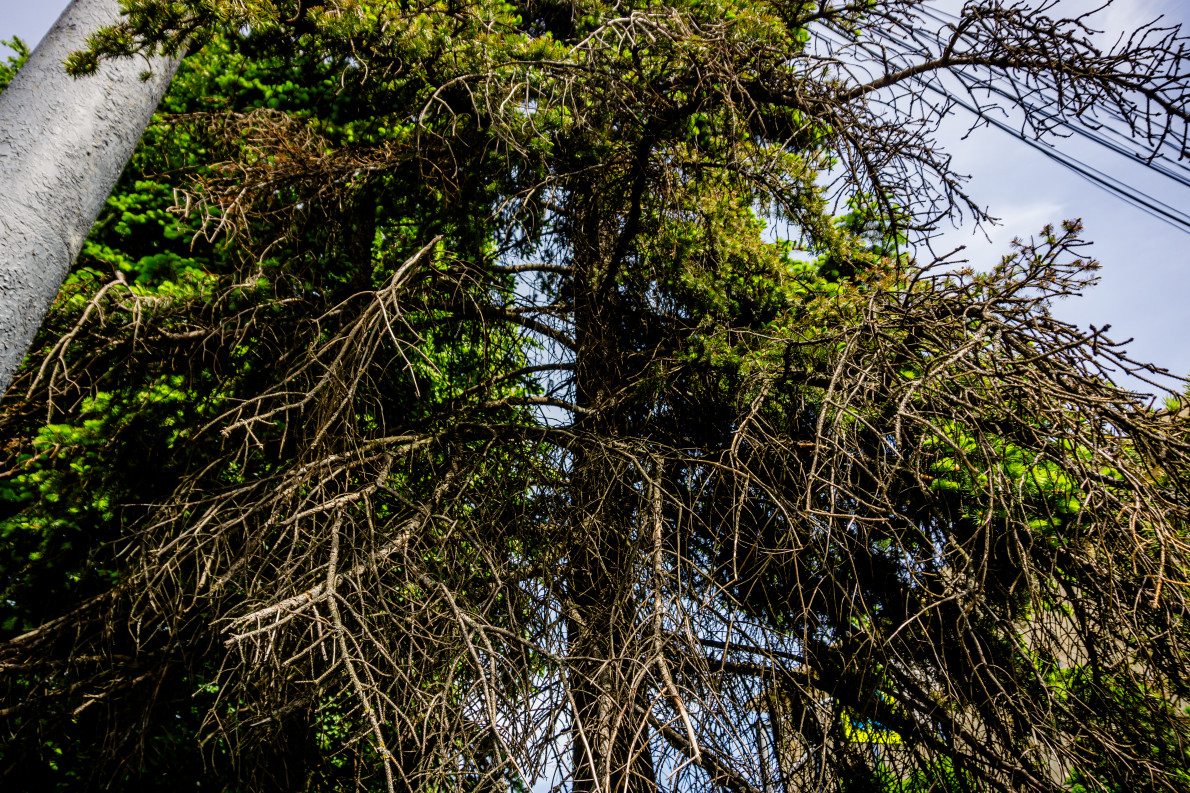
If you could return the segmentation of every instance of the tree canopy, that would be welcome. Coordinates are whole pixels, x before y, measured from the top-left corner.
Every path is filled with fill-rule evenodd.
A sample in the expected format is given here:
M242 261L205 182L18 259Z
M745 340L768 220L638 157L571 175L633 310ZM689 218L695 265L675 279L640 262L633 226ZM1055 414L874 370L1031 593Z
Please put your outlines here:
M894 53L869 42L926 24L919 2L751 0L604 3L130 2L124 24L99 33L72 69L155 49L189 56L0 411L5 454L2 516L4 777L111 788L198 780L227 789L558 790L634 793L657 790L1188 790L1187 417L1176 399L1162 411L1118 383L1122 373L1154 374L1100 330L1083 331L1053 317L1051 303L1091 285L1094 269L1075 221L1046 229L982 271L910 254L943 220L979 209L930 137L946 103L929 105L921 81L942 70L997 69L1058 98L1029 112L1037 131L1119 113L1154 150L1185 150L1187 74L1181 31L1149 25L1104 51L1090 34L1093 17L1063 18L1051 3L970 2L942 31L939 53Z

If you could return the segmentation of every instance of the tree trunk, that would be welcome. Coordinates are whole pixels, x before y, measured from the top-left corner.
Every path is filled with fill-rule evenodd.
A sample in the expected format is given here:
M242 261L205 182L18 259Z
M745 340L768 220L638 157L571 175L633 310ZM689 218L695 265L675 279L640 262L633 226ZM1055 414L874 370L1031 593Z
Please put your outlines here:
M633 589L635 472L603 446L603 442L631 436L622 393L632 379L624 347L622 309L609 276L616 246L615 213L604 206L601 196L613 192L596 183L578 189L588 198L577 205L571 231L575 287L574 306L576 351L575 394L577 404L591 412L577 420L576 425L591 436L575 453L571 490L575 530L569 555L570 571L568 586L574 615L567 624L572 662L569 684L574 710L571 732L574 793L657 793L656 773L649 746L650 728L643 726L637 709L651 707L650 699L639 683L634 685L641 650L635 635L636 605Z
M103 63L96 75L75 80L64 71L63 62L70 53L83 49L88 34L119 19L119 0L73 0L0 97L0 396L6 391L84 241L176 70L178 61L155 57L148 65L142 58ZM140 78L147 66L153 73L147 81Z

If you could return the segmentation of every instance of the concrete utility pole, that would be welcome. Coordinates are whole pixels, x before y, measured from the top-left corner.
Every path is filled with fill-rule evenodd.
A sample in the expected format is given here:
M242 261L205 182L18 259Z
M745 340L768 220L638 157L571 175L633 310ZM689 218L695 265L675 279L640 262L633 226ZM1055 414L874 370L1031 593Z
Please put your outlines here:
M142 58L105 62L95 76L76 79L66 74L62 64L69 54L84 48L87 35L119 20L119 0L73 0L0 97L0 396L5 392L89 232L175 72L178 62L159 58L150 63L153 76L146 82L139 78L148 65Z

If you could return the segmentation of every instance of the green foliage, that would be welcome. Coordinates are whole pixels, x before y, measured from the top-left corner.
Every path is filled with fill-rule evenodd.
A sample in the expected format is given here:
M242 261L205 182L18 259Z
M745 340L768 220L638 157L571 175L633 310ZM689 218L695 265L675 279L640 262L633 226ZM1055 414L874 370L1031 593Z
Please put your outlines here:
M383 176L360 191L345 213L253 218L243 234L283 242L260 259L227 237L210 233L222 218L178 211L179 190L193 189L194 180L218 175L220 158L239 155L246 141L223 135L218 115L287 113L313 130L326 145L402 145L411 126L359 117L359 95L341 90L339 60L274 54L266 38L217 36L183 65L94 228L11 394L51 394L49 402L26 402L5 415L6 471L0 482L0 624L6 639L31 629L78 604L119 588L129 571L121 559L137 542L132 530L188 476L208 471L212 488L231 486L288 465L301 448L285 448L286 423L257 434L256 452L229 462L222 458L223 440L202 427L235 402L258 395L278 379L277 350L322 340L316 317L353 295L381 286L429 234L449 232L461 256L487 257L490 232L467 202L444 214L445 197L421 183L416 174ZM329 696L304 706L232 751L238 723L260 719L252 691L227 692L217 681L224 661L201 619L172 627L188 644L156 644L131 625L117 627L112 673L94 665L119 695L126 684L141 692L108 711L103 688L62 690L58 672L35 671L12 681L11 696L46 706L8 721L9 735L0 745L0 767L10 784L41 789L172 789L197 783L214 790L292 789L293 784L328 791L375 781L377 750L357 740L363 714ZM395 420L429 420L439 405L485 379L490 359L524 361L508 333L425 331L408 348L406 366L376 376L376 390L350 419L366 432L380 433ZM120 670L125 658L152 659L154 673L125 681ZM504 385L505 394L534 392L537 386L518 379ZM134 735L134 746L94 739L100 734ZM107 342L76 333L97 322Z
M185 470L210 460L219 443L194 442L195 427L212 417L234 392L267 375L271 359L249 336L215 362L129 357L119 346L100 352L86 390L45 412L8 414L6 436L15 441L0 488L0 628L8 638L41 624L70 605L112 589L121 579L118 557L144 504L167 497ZM233 44L222 39L185 63L90 235L38 341L44 351L85 317L102 294L122 295L107 319L114 334L157 318L184 333L188 312L248 311L274 294L264 270L229 296L225 284L240 278L245 264L233 247L204 239L200 220L171 211L182 172L204 169L217 145L205 131L174 122L172 118L213 108L235 112L287 101L309 108L312 92L329 93L317 66L233 54ZM200 730L217 692L202 682L218 674L218 661L194 656L162 669L152 698L143 702L142 738L133 746L108 746L93 740L104 706L78 710L63 732L55 710L23 718L9 725L16 736L0 746L0 765L13 789L81 789L88 787L169 790L201 783L211 789L239 789L236 768L219 741L204 754L199 747ZM297 289L308 295L346 278L333 257L298 257L313 267L285 269L305 280ZM318 752L340 754L344 733L319 727ZM14 55L0 68L2 86L28 55L23 44L13 40ZM19 696L37 697L53 681L29 676ZM297 764L321 775L313 755ZM82 348L67 343L60 354L74 358ZM275 277L281 264L274 258L266 271ZM280 753L280 769L297 761Z
M1176 790L1190 789L1190 749L1181 735L1169 726L1190 718L1190 707L1170 696L1169 692L1150 690L1124 675L1113 675L1105 680L1095 680L1093 671L1082 665L1053 672L1061 678L1060 689L1074 706L1077 722L1069 725L1070 732L1076 736L1092 725L1106 730L1116 737L1120 751L1135 752L1140 761L1122 762L1117 754L1084 747L1090 754L1086 767L1077 769L1066 782L1071 793L1123 793L1129 791L1154 789L1146 767L1175 768L1171 785Z
M4 89L29 57L30 51L27 44L18 37L6 40L0 39L0 45L13 52L0 61L0 92Z

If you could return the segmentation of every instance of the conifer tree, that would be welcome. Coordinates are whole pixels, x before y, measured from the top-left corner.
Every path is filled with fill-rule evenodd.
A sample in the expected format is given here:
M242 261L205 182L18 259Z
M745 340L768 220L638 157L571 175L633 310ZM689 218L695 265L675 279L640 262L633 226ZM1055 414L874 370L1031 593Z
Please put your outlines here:
M913 260L908 247L970 201L931 140L920 80L939 70L989 68L1062 89L1031 118L1093 124L1096 113L1118 113L1151 132L1148 145L1185 148L1187 72L1180 31L1149 26L1108 52L1095 47L1085 18L1063 19L1024 4L973 3L942 30L940 53L883 54L863 62L873 30L906 34L927 23L918 3L709 0L663 4L273 2L221 3L132 0L128 17L71 64L79 72L127 52L227 52L228 61L191 61L209 111L163 118L180 159L170 170L192 237L228 256L185 282L86 280L67 293L8 399L3 420L16 478L84 447L75 430L109 394L127 420L155 420L165 469L148 496L122 490L110 516L112 583L34 620L2 647L14 745L53 728L40 714L84 714L113 741L137 733L136 706L149 686L209 684L203 742L227 752L248 788L523 789L545 780L570 791L1185 789L1187 462L1186 418L1179 410L1155 411L1112 376L1147 371L1101 331L1083 332L1051 316L1051 301L1087 288L1094 276L1075 222L1047 228L984 273ZM251 106L220 95L240 56L273 64ZM291 761L306 739L324 751L313 765L254 758L271 741ZM60 509L42 492L24 495L12 526ZM113 425L96 435L110 473L129 452Z

